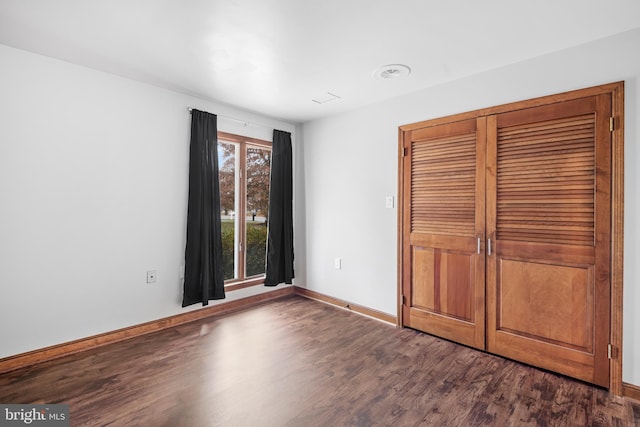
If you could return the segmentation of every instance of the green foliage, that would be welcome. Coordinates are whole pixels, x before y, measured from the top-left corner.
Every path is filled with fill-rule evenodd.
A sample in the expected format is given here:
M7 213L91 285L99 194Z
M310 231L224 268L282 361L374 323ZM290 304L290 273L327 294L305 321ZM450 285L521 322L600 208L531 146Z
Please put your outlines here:
M248 222L246 232L247 236L246 261L246 272L248 277L265 273L266 265L266 249L267 229L266 224L260 223Z
M264 223L252 222L247 222L246 227L246 276L248 277L265 273L266 263L266 250L267 228ZM234 278L234 231L235 225L233 220L222 220L222 237L223 259L223 266L226 280Z
M221 224L222 232L223 267L224 271L224 280L232 279L234 275L234 231L235 225L233 220L222 220Z

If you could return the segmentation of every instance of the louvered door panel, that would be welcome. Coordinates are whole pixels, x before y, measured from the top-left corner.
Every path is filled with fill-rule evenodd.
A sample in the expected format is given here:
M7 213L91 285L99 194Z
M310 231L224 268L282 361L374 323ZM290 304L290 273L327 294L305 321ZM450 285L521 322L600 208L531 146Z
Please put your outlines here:
M595 113L580 116L546 121L533 124L515 125L498 129L497 140L497 166L497 238L505 240L594 246L595 164Z
M404 272L405 293L407 300L403 307L403 322L407 326L478 348L484 348L484 258L477 239L484 237L484 188L485 119L474 119L450 124L419 129L407 134L404 143L407 155L404 160L405 181L404 210L406 224L410 225L404 235L404 263L411 267Z
M412 141L411 156L412 154L411 171L412 188L411 193L411 232L457 236L475 236L475 192L476 132L456 136L418 141Z
M487 349L492 352L604 386L608 384L608 363L606 353L609 325L609 216L610 136L608 127L611 105L607 94L488 117L489 132L487 161L490 172L488 179L487 230L492 241L492 253L487 259Z

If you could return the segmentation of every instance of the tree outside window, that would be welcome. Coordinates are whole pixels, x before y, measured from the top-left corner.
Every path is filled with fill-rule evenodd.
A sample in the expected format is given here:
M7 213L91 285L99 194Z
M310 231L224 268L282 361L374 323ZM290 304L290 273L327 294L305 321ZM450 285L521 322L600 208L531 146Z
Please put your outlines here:
M226 283L232 284L252 279L258 279L264 276L266 265L266 253L271 155L271 144L268 142L219 132L218 146L219 172L223 250L223 260Z

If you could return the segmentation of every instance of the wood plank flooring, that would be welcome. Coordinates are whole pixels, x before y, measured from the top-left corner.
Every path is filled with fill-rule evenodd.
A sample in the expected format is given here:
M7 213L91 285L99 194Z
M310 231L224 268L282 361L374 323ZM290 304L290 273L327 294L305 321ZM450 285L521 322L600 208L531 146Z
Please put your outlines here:
M68 403L73 426L451 426L640 426L640 405L634 401L613 396L601 389L570 379L477 351L409 329L401 329L299 296L292 296L247 310L196 322L0 375L0 403Z

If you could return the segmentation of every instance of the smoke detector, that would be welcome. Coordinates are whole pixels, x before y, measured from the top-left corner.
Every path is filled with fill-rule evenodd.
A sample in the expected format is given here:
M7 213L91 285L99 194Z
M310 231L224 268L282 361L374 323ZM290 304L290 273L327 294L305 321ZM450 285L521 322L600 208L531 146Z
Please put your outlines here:
M373 77L377 79L395 79L402 78L407 76L411 73L411 69L407 66L402 64L388 64L390 65L385 65L378 68L373 72Z

